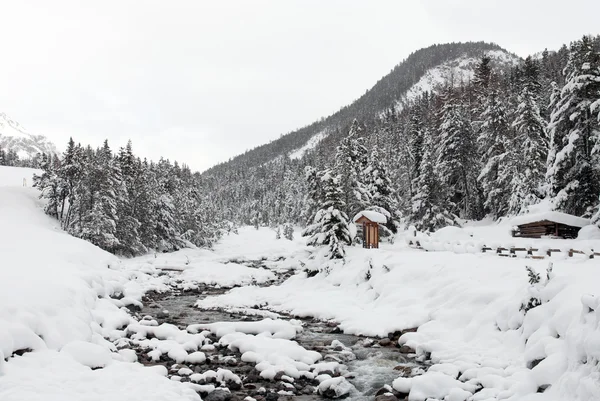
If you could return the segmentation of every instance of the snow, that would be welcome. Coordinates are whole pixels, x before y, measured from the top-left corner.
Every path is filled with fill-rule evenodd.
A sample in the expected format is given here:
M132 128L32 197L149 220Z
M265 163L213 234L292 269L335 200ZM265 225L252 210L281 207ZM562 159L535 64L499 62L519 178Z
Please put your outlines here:
M323 139L329 135L329 131L326 129L321 131L320 131L314 135L307 141L305 145L293 151L289 155L289 159L299 159L303 157L307 152L315 148Z
M263 320L254 322L220 322L205 324L196 324L188 326L188 331L193 333L202 330L208 330L212 332L218 337L237 332L241 333L268 336L274 338L293 339L298 332L302 331L301 322L294 320L289 321L281 320L275 320L268 318Z
M586 225L579 230L577 238L579 240L600 240L600 229L598 226L594 225Z
M576 227L583 227L591 224L590 220L560 212L554 211L545 211L547 212L529 214L513 218L511 222L514 226L537 222L545 220Z
M454 59L449 60L437 66L426 71L421 77L405 94L398 102L397 107L402 108L425 92L435 92L441 87L451 81L457 86L473 79L475 68L479 62L479 58L467 57L464 54ZM521 59L503 50L493 50L485 52L492 60L493 64L517 66L521 61ZM449 80L452 76L453 80Z
M365 217L373 222L380 224L386 224L387 220L386 216L381 213L375 211L365 210L367 211L362 211L355 215L352 222L356 223L361 217Z
M15 187L22 187L24 180L27 187L31 187L33 183L33 174L41 174L43 170L28 168L14 167L4 166L0 166L0 187L4 187L8 186Z
M467 225L465 229L440 236L450 238L460 232L466 239L456 239L463 244L462 254L453 251L426 252L408 247L404 241L396 240L393 245L382 243L378 253L352 246L348 248L345 262L322 259L318 253L300 260L308 267L321 272L312 278L300 271L278 287L239 287L219 296L209 297L197 302L198 307L226 307L250 308L256 305L268 305L270 310L335 321L345 333L384 337L391 332L417 327L417 331L402 335L399 342L416 350L418 356L428 355L434 366L416 378L398 379L393 387L408 389L411 400L437 399L464 400L472 395L474 401L496 398L515 400L539 399L538 387L553 384L543 394L544 400L600 400L600 387L595 384L594 362L600 354L600 345L595 338L599 337L600 307L596 297L581 297L586 294L597 294L597 283L600 276L597 258L553 256L553 278L548 284L531 291L524 266L531 266L544 277L548 260L502 258L490 253L482 254L476 246L478 241L485 242L521 240L510 236L511 221L499 224L488 222ZM535 292L543 303L525 314L519 308ZM582 247L590 241L539 240L538 244L566 243L570 246ZM537 359L545 360L531 370L531 362ZM255 361L261 360L251 353L245 357ZM247 334L235 334L245 343ZM320 375L321 383L330 378ZM276 372L269 366L267 375Z
M492 253L480 253L481 245L531 245L540 248L600 249L600 242L588 227L580 239L571 240L510 238L513 219L500 222L467 222L464 229L446 229L430 236L405 232L399 233L394 244L382 243L378 252L347 246L345 260L331 261L298 238L293 241L277 240L270 229L241 228L238 235L225 236L212 250L195 249L123 260L62 232L55 222L42 213L36 190L21 187L23 175L29 178L33 170L0 168L0 255L0 400L9 400L200 400L195 389L210 389L197 384L209 376L235 382L241 379L225 369L195 373L178 366L176 380L168 380L165 366L147 368L136 362L136 355L115 345L129 341L157 360L164 354L181 363L202 363L206 357L202 351L214 346L207 337L207 330L216 334L220 345L241 353L243 362L254 363L263 378L272 379L280 372L290 379L318 378L318 392L331 391L341 394L352 389L343 376L331 378L325 371L345 372L343 365L327 360L321 363L321 354L301 347L294 339L302 328L300 322L277 320L275 314L257 322L222 322L189 326L187 330L146 317L139 321L128 313L124 305L139 303L146 290L166 290L168 284L191 288L201 282L232 287L227 293L198 300L197 307L251 309L258 305L271 311L335 322L344 333L383 337L400 330L419 328L400 335L399 344L411 347L419 358L428 358L433 366L418 376L394 380L394 389L409 393L409 400L442 399L446 401L500 399L512 400L583 401L600 399L598 368L600 357L600 328L599 259L580 254L570 258L563 254L552 256L553 269L547 281L548 260L500 257ZM280 286L260 287L252 283L272 277L272 270L297 270ZM543 279L533 287L529 284L525 266L531 266ZM534 295L542 304L524 313L520 307ZM417 238L433 252L411 248L406 241ZM252 267L256 260L268 268ZM176 381L188 376L194 383ZM310 278L304 270L319 272ZM537 389L550 385L542 394ZM14 351L26 351L21 357Z
M336 377L327 379L321 382L318 387L318 393L323 394L328 390L333 392L334 395L333 398L340 398L350 393L353 387L344 377Z
M91 343L83 341L73 341L63 347L60 352L68 355L81 364L91 368L103 368L109 365L112 361L111 353L107 348Z

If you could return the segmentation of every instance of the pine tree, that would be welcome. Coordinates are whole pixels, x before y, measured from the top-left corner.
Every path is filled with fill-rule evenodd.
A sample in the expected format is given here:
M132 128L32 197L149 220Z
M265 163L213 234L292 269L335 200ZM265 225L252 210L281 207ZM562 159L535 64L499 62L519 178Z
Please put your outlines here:
M106 140L105 140L102 148L97 151L94 159L93 172L94 176L93 181L93 185L91 193L92 197L92 204L91 209L81 222L81 238L87 240L103 249L115 253L120 245L117 235L117 227L118 217L117 206L119 202L119 195L117 191L121 186L121 173L118 165L112 156L112 152Z
M547 145L545 128L546 124L541 116L539 106L539 93L542 87L538 81L538 66L532 58L528 57L524 64L522 88L519 97L519 103L514 121L512 125L516 131L516 137L515 144L512 148L517 155L516 159L516 167L513 172L512 187L513 188L509 204L508 214L518 214L526 209L530 205L538 203L543 197L541 189L545 172L545 163L547 156Z
M434 231L440 228L450 225L457 225L455 218L445 207L446 200L441 189L437 174L434 168L434 147L431 136L428 130L424 132L423 155L419 169L419 173L415 183L416 192L412 199L412 208L411 219L419 231Z
M375 145L370 155L368 163L368 167L364 174L367 181L369 209L377 210L382 209L388 217L386 225L387 229L393 233L397 233L398 215L398 204L396 199L394 190L385 165L380 158L379 153Z
M328 245L328 255L330 259L342 259L345 255L344 244L350 245L352 241L349 228L348 218L344 210L344 205L342 189L340 183L340 176L333 171L329 170L323 174L321 179L324 186L325 198L320 208L316 213L313 221L313 225L309 226L305 231L313 233L306 243L313 246Z
M46 201L44 208L45 213L50 216L55 218L59 218L60 193L59 189L60 185L59 180L53 168L53 164L51 159L45 153L42 157L41 165L40 167L43 171L42 175L33 175L33 187L37 188L42 192L39 196L40 199L45 199Z
M336 158L336 169L340 175L340 183L342 190L344 205L343 211L348 215L353 215L364 209L368 206L368 199L367 190L363 175L368 163L367 158L368 154L362 136L363 129L355 118L352 124L348 134L341 142L337 149Z
M59 219L61 220L63 229L67 230L71 223L70 221L72 216L73 208L77 201L75 197L75 188L82 178L83 172L83 150L80 146L76 146L72 138L70 138L67 148L62 157L62 163L57 175L61 178L60 184L60 206Z
M590 216L596 203L600 189L598 177L598 153L594 147L599 146L600 130L597 117L592 113L592 106L598 99L600 92L600 56L591 37L584 36L580 41L575 42L571 45L568 64L565 70L566 82L552 111L549 127L551 148L549 152L547 178L549 185L549 195L554 201L554 207L558 210L577 215Z
M118 252L123 255L132 256L142 254L148 250L143 244L140 236L139 231L141 225L135 216L135 207L137 196L135 189L135 182L139 173L137 169L136 161L133 155L131 141L128 141L126 148L121 148L117 157L117 160L121 176L120 184L115 189L117 196L117 204L118 218L116 226L116 236L119 242L119 248Z
M440 113L440 122L439 131L440 139L437 163L439 169L440 183L447 192L446 196L449 201L450 211L460 213L461 217L469 219L476 219L481 218L481 200L477 183L477 171L479 171L479 164L477 160L477 149L470 124L466 117L464 107L459 96L455 93L451 87L447 87L442 96L442 107Z
M504 107L505 100L501 98L497 89L490 90L480 117L481 123L478 141L483 167L478 177L485 197L484 206L487 212L497 217L505 214L508 210L513 169L511 164L514 160L509 153L513 149L511 145L510 129L507 118L507 113Z
M410 144L411 165L409 169L409 178L411 186L411 195L414 195L414 190L412 185L414 181L418 176L422 158L423 156L424 126L422 111L419 104L414 104L408 127L408 133Z

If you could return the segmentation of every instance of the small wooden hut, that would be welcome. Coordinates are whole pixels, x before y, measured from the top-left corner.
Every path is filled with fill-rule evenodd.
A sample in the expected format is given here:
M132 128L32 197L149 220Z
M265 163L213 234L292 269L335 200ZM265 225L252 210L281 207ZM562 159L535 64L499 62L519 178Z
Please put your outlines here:
M539 238L545 236L555 238L571 239L576 238L580 229L585 226L592 224L590 220L559 212L547 212L543 213L520 216L512 220L513 226L512 237Z
M387 220L386 216L376 211L362 211L353 218L353 222L358 226L362 228L362 240L364 248L378 248L379 240L379 224L386 224Z

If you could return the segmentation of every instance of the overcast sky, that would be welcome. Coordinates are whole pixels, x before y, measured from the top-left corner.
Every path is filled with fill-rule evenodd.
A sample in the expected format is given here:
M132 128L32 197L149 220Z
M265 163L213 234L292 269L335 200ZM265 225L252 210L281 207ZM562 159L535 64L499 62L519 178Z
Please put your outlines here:
M554 49L587 33L600 34L600 0L501 0L427 0L423 1L275 0L271 1L131 0L0 0L2 19L0 26L0 109L32 132L47 135L62 151L70 135L80 143L98 146L106 137L115 149L132 139L135 153L157 160L161 156L189 164L193 169L204 169L329 114L354 100L413 51L432 44L456 41L492 41L521 56L547 48Z

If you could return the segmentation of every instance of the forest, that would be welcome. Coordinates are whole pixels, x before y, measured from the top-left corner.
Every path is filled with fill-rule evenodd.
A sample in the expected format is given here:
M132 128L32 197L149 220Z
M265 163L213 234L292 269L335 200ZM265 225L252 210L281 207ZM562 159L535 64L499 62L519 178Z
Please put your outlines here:
M349 220L362 209L376 210L388 216L387 233L394 233L401 224L413 224L421 231L432 231L448 225L461 225L464 221L524 214L530 206L548 200L555 210L599 221L600 176L600 37L585 36L556 51L545 50L514 65L497 67L485 53L498 46L480 43L470 44L469 51L479 53L472 80L450 75L440 87L401 102L389 78L399 79L398 69L405 73L395 87L404 91L420 76L406 71L422 71L459 54L465 44L437 45L413 54L352 105L323 120L201 173L192 173L187 166L163 159L155 163L133 156L131 143L114 154L106 141L101 148L82 147L71 140L65 153L59 157L44 155L38 163L44 171L34 182L47 200L46 213L60 220L63 229L116 254L134 255L153 250L171 250L190 245L210 246L219 236L239 225L271 226L302 225L310 243L330 246L332 257L343 257L343 247L337 244L350 243ZM290 158L290 153L316 132L326 131L324 139L300 158Z

